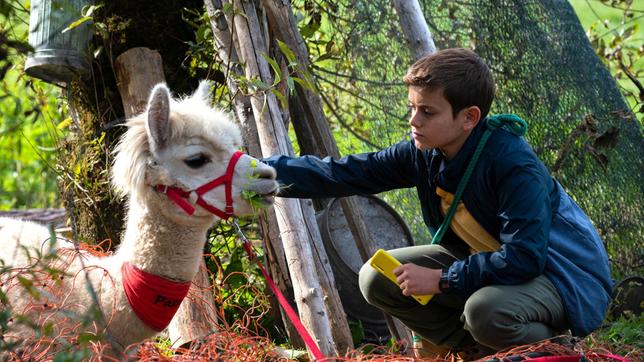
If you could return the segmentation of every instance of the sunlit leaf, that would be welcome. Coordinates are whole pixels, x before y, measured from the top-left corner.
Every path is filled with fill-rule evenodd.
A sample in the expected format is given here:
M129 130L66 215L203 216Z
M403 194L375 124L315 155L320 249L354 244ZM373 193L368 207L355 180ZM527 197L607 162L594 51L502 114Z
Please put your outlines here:
M95 11L103 7L105 5L103 4L98 4L96 5L91 5L87 6L82 9L81 14L86 17L92 17Z
M287 44L286 44L282 41L278 39L277 42L279 47L281 51L287 59L290 65L296 64L294 52L289 48Z
M62 130L70 126L72 123L73 122L71 117L68 117L62 121L61 122L57 124L57 128Z
M314 87L308 82L305 80L301 78L297 77L292 77L292 80L296 82L305 88L311 91L315 91Z
M85 16L73 22L67 27L60 32L63 33L64 33L77 27L88 21L92 20L93 18L89 16Z
M277 84L281 81L281 71L279 66L275 60L264 53L261 53L261 56L269 63L273 70L275 78L273 82L273 86Z

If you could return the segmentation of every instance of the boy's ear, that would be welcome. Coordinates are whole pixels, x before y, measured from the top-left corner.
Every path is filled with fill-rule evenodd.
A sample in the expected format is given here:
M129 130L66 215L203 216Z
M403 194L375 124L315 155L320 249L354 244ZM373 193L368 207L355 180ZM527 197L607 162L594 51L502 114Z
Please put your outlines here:
M476 127L476 126L480 120L481 116L481 109L477 106L471 106L463 110L466 113L464 114L465 120L463 125L465 131L468 131Z

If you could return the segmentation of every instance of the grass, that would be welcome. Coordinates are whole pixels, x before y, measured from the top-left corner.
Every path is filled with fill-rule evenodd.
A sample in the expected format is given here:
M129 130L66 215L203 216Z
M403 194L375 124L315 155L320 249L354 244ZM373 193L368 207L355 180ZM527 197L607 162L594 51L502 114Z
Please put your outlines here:
M639 315L623 316L614 321L607 321L604 326L586 338L586 343L593 348L603 348L620 355L625 356L630 354L637 353L641 355L644 350L644 315Z

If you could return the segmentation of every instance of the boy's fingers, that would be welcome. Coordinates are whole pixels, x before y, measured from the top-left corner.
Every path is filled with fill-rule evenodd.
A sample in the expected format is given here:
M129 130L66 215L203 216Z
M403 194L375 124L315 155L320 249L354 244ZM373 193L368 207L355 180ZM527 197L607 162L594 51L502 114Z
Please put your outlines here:
M394 275L399 276L404 271L403 266L403 265L396 267L393 271Z

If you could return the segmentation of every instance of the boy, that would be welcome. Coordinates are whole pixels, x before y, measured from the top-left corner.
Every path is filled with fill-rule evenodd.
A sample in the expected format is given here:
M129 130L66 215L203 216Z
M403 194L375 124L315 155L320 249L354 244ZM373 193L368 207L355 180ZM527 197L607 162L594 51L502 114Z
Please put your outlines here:
M367 301L399 319L434 350L464 350L476 343L496 350L546 339L569 329L575 336L585 336L600 325L608 306L612 288L607 255L596 231L588 218L550 175L521 135L521 120L514 116L486 118L494 97L495 85L490 69L474 52L464 49L446 49L424 57L411 66L405 76L411 110L411 141L402 142L378 152L346 156L338 161L330 158L273 156L265 161L276 169L278 181L288 186L278 195L284 197L317 198L377 193L397 188L416 187L421 204L424 220L434 236L434 243L389 251L403 264L395 272L400 288L365 263L360 272L360 288ZM415 295L434 294L432 300L424 307L411 298ZM437 240L437 230L446 218L445 224ZM473 170L465 171L472 161ZM457 190L462 182L462 196Z

